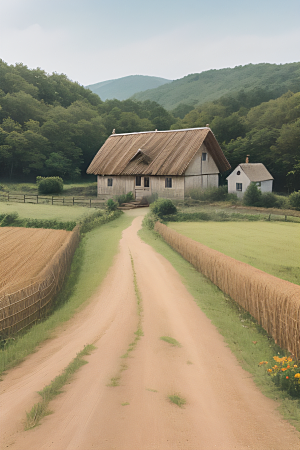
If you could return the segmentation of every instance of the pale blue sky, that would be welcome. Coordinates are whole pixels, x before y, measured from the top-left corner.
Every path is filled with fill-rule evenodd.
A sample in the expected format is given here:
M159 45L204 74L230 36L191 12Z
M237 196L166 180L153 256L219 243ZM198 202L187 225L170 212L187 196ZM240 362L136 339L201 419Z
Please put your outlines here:
M285 3L278 0L229 0L225 1L217 0L153 0L146 3L136 0L119 1L85 0L0 0L0 58L11 65L21 61L31 68L40 67L48 72L64 73L70 78L84 85L135 74L150 75L173 79L178 79L188 74L208 70L260 62L281 63L300 61L300 0L290 0Z

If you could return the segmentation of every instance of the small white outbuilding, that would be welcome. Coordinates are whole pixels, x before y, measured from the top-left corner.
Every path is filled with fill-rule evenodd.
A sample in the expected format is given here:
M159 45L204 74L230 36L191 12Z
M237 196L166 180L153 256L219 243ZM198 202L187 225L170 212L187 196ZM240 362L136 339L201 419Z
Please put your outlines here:
M227 177L228 185L228 193L232 193L237 194L238 198L242 198L247 188L251 183L255 183L261 191L263 193L268 192L272 192L273 177L262 163L247 163L247 162L238 165L231 174Z

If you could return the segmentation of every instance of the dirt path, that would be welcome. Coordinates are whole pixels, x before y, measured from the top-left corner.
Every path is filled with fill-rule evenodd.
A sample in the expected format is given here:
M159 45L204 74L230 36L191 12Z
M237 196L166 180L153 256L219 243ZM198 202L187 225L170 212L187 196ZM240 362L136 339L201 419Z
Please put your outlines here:
M166 260L138 238L137 233L142 220L138 216L129 228L123 232L119 253L106 279L87 307L79 313L59 332L57 337L46 343L17 368L10 371L1 383L1 423L2 447L17 450L91 450L178 450L229 450L238 449L267 450L300 449L299 433L279 417L274 402L264 397L255 386L248 373L242 370L214 327L198 307L181 282L179 275ZM85 345L92 343L98 348L87 358L89 363L81 368L63 394L57 397L50 406L55 413L44 418L40 426L24 433L22 424L25 414L39 398L36 392L51 381ZM133 340L138 321L130 254L133 258L138 285L143 299L143 336L127 361L128 369L122 372L119 386L108 387L109 379L117 374L124 359L119 359ZM173 394L179 394L187 400L183 409L171 403L166 398ZM173 347L159 338L162 336L171 336L181 343L181 347Z

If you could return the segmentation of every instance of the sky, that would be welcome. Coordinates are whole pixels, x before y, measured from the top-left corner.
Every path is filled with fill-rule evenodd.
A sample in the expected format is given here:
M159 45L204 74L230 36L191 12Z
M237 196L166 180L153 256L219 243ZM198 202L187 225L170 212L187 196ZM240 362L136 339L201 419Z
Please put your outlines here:
M156 76L174 80L192 73L254 63L274 63L281 64L300 61L300 0L290 0L286 2L275 0L153 0L146 2L134 0L0 0L0 58L8 64L22 63L31 69L39 67L49 73L64 73L72 80L85 85L136 74Z

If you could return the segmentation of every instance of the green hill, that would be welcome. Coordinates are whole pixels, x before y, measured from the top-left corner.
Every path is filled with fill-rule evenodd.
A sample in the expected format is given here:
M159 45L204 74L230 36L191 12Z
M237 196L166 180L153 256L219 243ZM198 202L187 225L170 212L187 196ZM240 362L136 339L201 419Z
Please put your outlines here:
M242 90L249 91L257 88L272 91L278 97L289 90L296 92L300 92L300 62L279 65L273 64L249 64L245 66L238 66L234 68L228 68L217 70L211 70L200 73L191 74L182 78L156 88L135 94L132 98L141 101L150 100L158 103L168 110L172 110L182 103L189 105L194 106L218 99L223 96Z
M107 99L112 99L125 100L129 98L133 95L138 92L156 88L163 85L171 82L172 81L163 78L148 76L136 75L129 76L97 83L87 86L86 87L96 94L104 101Z

